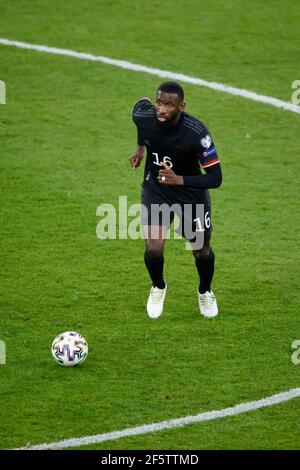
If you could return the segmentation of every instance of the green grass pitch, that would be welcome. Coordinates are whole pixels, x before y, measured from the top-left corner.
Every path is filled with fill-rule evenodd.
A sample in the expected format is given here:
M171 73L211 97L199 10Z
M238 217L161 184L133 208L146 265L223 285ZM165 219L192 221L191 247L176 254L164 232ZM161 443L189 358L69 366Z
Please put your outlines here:
M105 202L117 205L119 195L128 195L128 204L138 203L143 170L132 172L127 159L135 148L136 132L130 113L136 98L153 94L161 79L107 65L0 46L0 79L7 83L7 105L0 105L0 247L0 339L6 343L7 363L0 366L0 447L9 448L107 432L222 408L257 399L299 386L300 365L291 364L292 342L300 337L299 308L299 115L255 102L184 83L188 111L204 121L212 132L222 160L224 179L221 189L211 191L213 206L213 247L216 254L216 272L213 285L221 314L211 322L199 316L196 291L198 280L191 253L185 250L183 240L170 240L166 242L165 275L169 286L163 317L151 322L144 309L150 286L143 262L144 240L99 240L96 236L96 207ZM0 1L0 37L103 55L215 81L291 101L291 83L299 78L299 36L300 6L298 2L273 0L183 1L147 0L47 2L21 0L12 2ZM299 398L288 403L216 421L91 446L102 449L300 449ZM90 355L81 367L68 369L58 367L51 358L50 345L55 335L68 329L77 330L89 341Z

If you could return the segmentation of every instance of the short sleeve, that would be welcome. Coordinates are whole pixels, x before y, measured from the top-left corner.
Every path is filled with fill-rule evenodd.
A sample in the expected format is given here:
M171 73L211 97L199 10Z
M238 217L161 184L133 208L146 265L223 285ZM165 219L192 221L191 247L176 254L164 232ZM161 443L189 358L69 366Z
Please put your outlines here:
M196 146L196 154L200 161L202 167L205 168L213 165L220 162L219 156L211 135L209 131L205 128L201 133L197 135Z
M144 134L143 130L145 122L145 118L146 118L154 114L154 107L152 104L150 98L145 97L138 100L135 104L133 108L132 114L132 118L137 128L137 145L144 145Z

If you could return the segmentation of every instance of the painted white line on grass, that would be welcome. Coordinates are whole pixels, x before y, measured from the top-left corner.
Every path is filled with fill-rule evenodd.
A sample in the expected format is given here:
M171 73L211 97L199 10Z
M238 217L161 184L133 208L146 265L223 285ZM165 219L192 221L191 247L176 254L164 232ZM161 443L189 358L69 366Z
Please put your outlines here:
M210 82L203 79L150 67L137 64L122 60L117 60L101 56L97 56L92 54L79 52L71 50L32 44L23 42L0 38L0 44L7 46L13 46L19 48L32 50L47 53L72 57L79 59L88 60L99 62L138 72L142 72L168 79L181 81L208 88L233 95L240 96L252 100L265 103L285 110L300 114L300 107L294 104L275 98L258 94L250 91L229 86L214 82Z
M217 419L232 416L285 402L300 396L300 388L295 388L257 401L247 402L231 407L215 411L206 412L194 415L151 424L143 425L118 431L76 438L72 438L51 443L45 443L26 447L16 450L55 450L94 444L112 440L116 440L121 438L149 433L169 429L187 426L188 425Z

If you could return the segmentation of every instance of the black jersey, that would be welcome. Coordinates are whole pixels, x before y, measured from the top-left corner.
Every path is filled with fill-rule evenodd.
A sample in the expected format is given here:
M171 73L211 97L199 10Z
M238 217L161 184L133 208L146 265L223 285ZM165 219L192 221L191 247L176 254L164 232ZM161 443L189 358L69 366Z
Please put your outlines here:
M166 128L160 125L156 118L155 107L148 98L142 98L134 105L132 117L137 127L138 136L137 145L145 145L147 150L147 155L144 174L144 180L143 185L150 186L162 195L165 194L175 202L209 202L209 194L208 190L183 186L164 185L160 184L157 178L159 171L161 168L160 161L165 162L176 174L184 176L197 176L201 175L201 167L206 168L219 162L219 158L212 138L206 126L200 121L194 117L182 111L179 121L173 126Z

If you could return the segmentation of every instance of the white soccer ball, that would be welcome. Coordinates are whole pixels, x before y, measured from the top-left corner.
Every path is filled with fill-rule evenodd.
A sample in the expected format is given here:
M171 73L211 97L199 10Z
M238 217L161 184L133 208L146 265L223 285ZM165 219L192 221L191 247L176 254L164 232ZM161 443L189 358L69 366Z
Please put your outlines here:
M83 362L86 358L88 354L88 343L79 333L71 331L67 331L58 335L54 340L51 347L51 352L54 359L58 364L62 366L69 367L77 365Z

